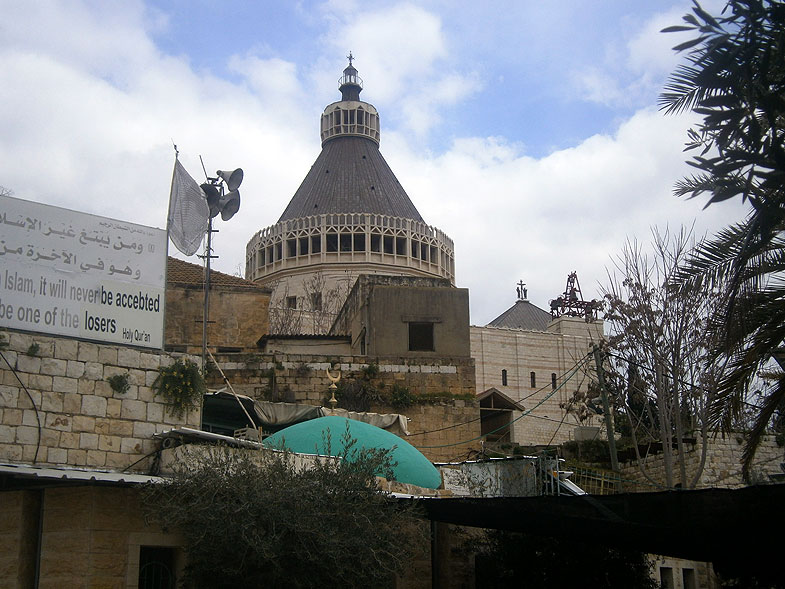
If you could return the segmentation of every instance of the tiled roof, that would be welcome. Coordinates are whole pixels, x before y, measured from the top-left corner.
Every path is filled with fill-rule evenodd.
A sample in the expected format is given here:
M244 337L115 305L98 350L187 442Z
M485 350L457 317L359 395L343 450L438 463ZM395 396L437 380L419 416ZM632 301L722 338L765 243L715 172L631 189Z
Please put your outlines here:
M378 145L374 141L361 137L336 137L325 143L321 152L280 218L279 222L286 220L328 213L375 213L423 221L419 213L379 151Z
M172 283L194 285L202 285L204 281L204 270L203 266L191 263L169 256L167 259L167 282ZM258 289L265 290L253 282L240 277L230 275L213 270L211 270L211 285L238 288Z
M545 331L552 318L550 313L539 308L527 301L522 300L518 300L514 305L489 323L488 326L516 329L525 329L530 330Z

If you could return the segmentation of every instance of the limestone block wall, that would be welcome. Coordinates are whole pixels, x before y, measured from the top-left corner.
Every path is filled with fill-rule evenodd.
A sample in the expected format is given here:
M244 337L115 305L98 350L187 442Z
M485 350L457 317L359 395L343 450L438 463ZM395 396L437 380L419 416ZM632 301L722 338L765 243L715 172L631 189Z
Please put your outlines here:
M340 370L343 379L363 378L363 370L372 364L378 367L378 373L373 379L374 386L391 388L396 384L408 387L413 394L430 394L447 393L451 395L473 395L475 391L474 376L474 362L469 358L439 358L435 359L383 358L376 359L363 356L334 356L295 354L242 354L238 355L219 355L215 357L237 393L245 394L253 398L265 398L269 400L304 403L319 405L324 400L331 383L327 376L327 368L334 374ZM208 386L224 386L218 372L210 372L208 376Z
M565 416L565 408L575 391L586 392L593 371L593 363L586 364L573 375L565 385L558 387L576 364L586 357L590 350L591 337L589 333L569 333L472 326L470 330L471 355L476 364L476 387L478 394L494 387L523 405L530 414L516 422L513 427L513 441L523 445L558 444L573 439L573 429L579 425L602 426L601 418L592 416L580 423L573 411ZM555 374L558 390L553 394L552 380Z
M0 359L0 461L115 469L147 470L149 460L141 460L156 448L152 436L156 432L179 426L199 427L200 411L196 408L180 419L169 414L165 405L154 397L151 387L160 366L174 361L170 355L127 347L92 343L65 338L41 336L0 330L0 340L9 343L1 352L15 371ZM124 394L115 393L106 379L116 374L129 374L130 389Z
M225 347L249 350L255 349L257 340L269 332L269 310L270 292L264 289L220 286L211 289L209 319L207 334L209 347L213 350ZM171 285L167 287L166 299L165 338L166 346L175 346L177 350L201 354L203 303L204 303L202 285Z
M687 560L683 559L658 555L649 555L652 563L652 578L662 586L677 589L714 589L721 586L711 563ZM690 581L694 584L689 585Z
M744 445L744 440L742 434L731 434L710 439L708 443L706 463L696 488L716 487L723 488L738 488L744 486L741 473L741 462ZM761 482L768 482L768 474L781 474L780 464L785 460L785 449L777 445L774 436L766 436L756 454L752 469L753 476L760 478ZM643 462L650 477L656 481L665 481L665 467L662 453L646 457ZM640 471L637 461L633 460L620 465L623 478L642 483L641 490L650 490L649 482ZM686 460L688 478L692 478L700 465L701 445L687 445ZM677 461L678 453L674 448L674 482L679 482Z
M145 522L138 488L93 486L51 487L41 491L4 491L0 505L0 539L4 549L0 554L0 588L33 587L36 559L40 549L39 580L38 587L57 589L64 587L97 587L117 589L134 589L138 586L140 546L179 547L183 539ZM175 568L181 571L184 563L183 550L175 548ZM38 538L39 520L41 525L40 544ZM27 507L35 502L35 510Z
M7 589L33 587L35 576L35 561L37 550L37 537L41 498L40 491L13 491L3 493L0 499L0 588Z
M371 363L379 369L370 382L379 389L390 390L396 385L406 387L414 395L436 395L473 397L474 393L474 364L470 358L456 359L443 358L417 361L400 358L370 359L364 356L349 356L329 357L314 355L276 354L256 355L223 355L216 358L237 393L260 399L317 405L325 405L330 383L326 372L329 368L334 375L339 369L343 379L364 379L364 371ZM466 456L472 450L481 449L481 441L474 439L480 436L479 408L473 400L446 399L415 404L403 410L382 406L374 406L371 410L383 413L396 412L410 417L409 431L414 434L406 439L433 461L444 461ZM224 385L219 375L213 371L208 377L208 386L217 388Z

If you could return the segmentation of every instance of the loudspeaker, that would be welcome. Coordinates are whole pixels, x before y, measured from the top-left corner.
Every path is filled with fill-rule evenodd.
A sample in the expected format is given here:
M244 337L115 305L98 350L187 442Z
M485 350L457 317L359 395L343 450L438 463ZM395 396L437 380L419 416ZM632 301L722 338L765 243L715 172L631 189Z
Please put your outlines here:
M240 204L240 196L239 191L234 190L221 197L219 205L222 220L227 221L234 216L235 213L239 210Z
M233 171L222 171L220 170L216 172L218 176L222 178L226 183L229 191L232 192L237 190L242 182L243 178L243 170L240 168L238 168Z
M210 218L216 217L221 211L219 202L221 197L218 188L209 183L204 183L200 185L205 195L210 212Z

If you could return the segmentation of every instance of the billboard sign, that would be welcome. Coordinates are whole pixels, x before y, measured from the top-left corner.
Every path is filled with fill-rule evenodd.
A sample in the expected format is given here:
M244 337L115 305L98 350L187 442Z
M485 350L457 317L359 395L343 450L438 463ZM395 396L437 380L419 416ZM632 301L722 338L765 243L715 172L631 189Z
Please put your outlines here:
M163 230L5 196L0 196L0 326L23 330L160 349L163 345L167 238Z

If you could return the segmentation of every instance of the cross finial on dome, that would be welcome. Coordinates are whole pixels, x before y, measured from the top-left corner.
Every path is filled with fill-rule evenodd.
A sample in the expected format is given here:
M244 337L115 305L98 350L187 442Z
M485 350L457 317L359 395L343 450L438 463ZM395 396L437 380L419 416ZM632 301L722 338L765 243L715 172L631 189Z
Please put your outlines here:
M362 81L357 74L357 70L352 63L355 58L350 50L348 57L349 65L343 71L343 75L339 81L339 90L342 92L342 101L359 101L359 94L362 89Z

